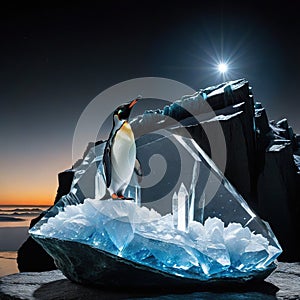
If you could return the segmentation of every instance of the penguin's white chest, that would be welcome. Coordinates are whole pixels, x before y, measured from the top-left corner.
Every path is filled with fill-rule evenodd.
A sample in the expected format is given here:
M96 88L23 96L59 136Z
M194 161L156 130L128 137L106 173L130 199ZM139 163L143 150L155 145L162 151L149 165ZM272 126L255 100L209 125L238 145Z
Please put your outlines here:
M125 122L122 126L117 132L113 142L111 152L112 174L112 180L110 188L116 193L120 188L129 184L134 168L135 161L136 157L136 147L133 133L129 124L130 123Z

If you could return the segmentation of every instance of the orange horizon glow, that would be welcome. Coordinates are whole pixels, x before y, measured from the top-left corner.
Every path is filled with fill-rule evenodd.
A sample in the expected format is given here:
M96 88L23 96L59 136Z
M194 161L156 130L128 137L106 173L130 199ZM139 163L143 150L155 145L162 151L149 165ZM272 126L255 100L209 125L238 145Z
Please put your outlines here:
M18 195L14 193L0 193L1 196L0 205L5 206L24 206L22 205L31 206L52 206L54 203L56 192L57 187L52 190L54 191L48 190L41 190L31 191L33 192L26 191L26 196Z
M5 206L21 206L25 205L30 206L53 206L58 187L58 174L69 168L72 164L70 153L67 149L56 149L51 151L43 152L31 156L7 156L0 164L0 205Z
M58 186L57 173L53 172L44 174L48 176L42 176L39 178L33 175L29 178L25 178L22 182L18 182L18 184L13 187L10 185L6 185L6 189L0 190L0 205L11 205L18 206L27 205L40 206L38 205L47 206L53 206Z
M0 206L10 206L14 207L23 206L35 207L35 206L39 207L40 206L50 207L54 205L54 200L52 201L42 201L44 202L39 201L35 201L29 200L32 202L0 202Z

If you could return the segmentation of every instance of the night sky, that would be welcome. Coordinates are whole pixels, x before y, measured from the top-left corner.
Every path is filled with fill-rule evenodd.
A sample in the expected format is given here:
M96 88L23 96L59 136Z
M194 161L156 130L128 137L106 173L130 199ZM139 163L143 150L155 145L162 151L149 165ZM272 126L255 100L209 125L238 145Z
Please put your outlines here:
M0 34L1 38L0 57L0 97L1 101L0 120L1 141L0 154L0 204L49 204L53 202L57 187L57 173L72 166L72 139L77 120L88 103L101 92L113 85L132 78L150 76L164 77L180 81L196 89L202 88L222 82L222 77L214 70L217 57L230 58L228 79L247 78L253 88L254 98L266 107L269 119L287 118L296 132L300 133L300 99L299 95L300 83L300 21L296 1L242 1L235 3L228 1L198 1L197 5L190 1L160 3L152 1L145 4L126 2L94 6L86 4L58 7L48 5L31 8L23 6L2 7L0 13Z

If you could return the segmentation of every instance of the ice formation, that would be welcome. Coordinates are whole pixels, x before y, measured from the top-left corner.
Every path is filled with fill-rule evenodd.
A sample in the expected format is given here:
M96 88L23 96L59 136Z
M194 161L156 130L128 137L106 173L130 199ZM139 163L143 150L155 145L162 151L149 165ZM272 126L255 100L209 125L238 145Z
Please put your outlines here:
M67 277L75 282L100 285L123 285L127 286L158 285L168 282L177 286L179 282L195 283L194 279L207 283L216 280L242 281L266 277L275 267L274 262L282 250L274 234L268 224L259 218L241 195L228 180L218 166L222 165L218 159L214 162L208 155L209 149L203 150L209 144L203 131L208 123L212 133L217 123L230 120L227 130L228 141L238 145L249 144L250 152L254 140L253 119L250 97L248 105L240 95L235 100L231 94L234 89L222 86L208 92L203 90L197 94L207 99L207 94L215 97L223 91L224 95L215 102L218 115L213 117L203 111L205 101L191 96L186 96L180 101L166 107L161 114L147 113L132 123L135 133L139 132L136 142L138 159L141 165L142 175L134 174L124 195L136 201L112 201L107 194L103 171L103 154L105 143L97 143L88 149L82 161L76 164L72 170L74 174L70 192L61 198L30 231L31 236L54 258L58 267ZM240 154L232 146L229 158L236 161L228 175L236 172L235 177L244 177L243 170L247 169L247 175L238 183L243 194L252 192L250 176L253 170L250 156L247 164L242 163L240 168L235 169L249 150L245 148ZM204 115L196 122L179 107L189 108L195 113ZM180 125L164 122L166 115L180 121ZM225 102L235 105L218 108L223 97ZM244 122L250 122L240 134L239 129L245 126ZM236 82L235 88L238 89L242 82ZM232 133L237 134L237 138L232 139ZM148 280L138 281L145 276ZM217 150L224 149L217 144ZM237 121L236 116L244 118Z
M282 251L280 246L269 225L260 219L250 208L246 202L193 139L170 133L167 137L157 134L143 138L137 147L142 168L147 173L149 159L159 150L166 149L163 156L169 164L166 173L161 181L151 188L142 187L135 175L125 193L127 197L135 198L135 201L100 199L103 192L101 180L101 166L103 143L95 146L75 172L70 193L62 197L30 231L31 236L42 245L50 255L54 257L59 267L67 277L79 283L83 282L102 285L104 280L109 284L115 283L114 277L120 268L125 268L129 276L140 276L140 271L145 270L144 274L155 277L158 273L164 279L172 277L175 285L178 277L187 280L208 281L218 279L248 280L267 276L274 268L274 261ZM171 142L180 153L172 152ZM131 282L121 278L120 283ZM93 261L93 267L85 267ZM151 172L158 174L154 167Z
M235 274L241 274L253 270L263 270L269 266L282 251L271 245L267 239L261 235L250 231L249 227L244 227L240 224L233 222L225 226L222 220L216 217L206 219L203 225L196 221L190 221L188 230L183 231L173 226L173 214L162 216L154 210L144 207L140 207L130 200L104 200L86 199L83 204L65 206L55 217L51 217L35 232L35 236L46 236L59 239L80 242L137 263L179 276L200 279L206 279L212 277L231 277Z

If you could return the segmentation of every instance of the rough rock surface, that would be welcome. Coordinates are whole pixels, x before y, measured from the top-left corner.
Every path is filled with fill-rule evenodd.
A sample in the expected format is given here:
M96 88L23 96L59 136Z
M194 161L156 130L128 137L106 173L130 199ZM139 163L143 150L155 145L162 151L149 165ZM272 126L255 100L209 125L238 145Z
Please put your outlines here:
M18 267L20 272L39 272L52 270L56 269L53 259L39 244L35 242L31 236L30 236L22 245L18 251L18 255L17 259ZM68 193L73 179L74 171L67 170L58 174L59 187L58 188L55 203L64 195ZM44 211L41 215L31 221L30 228L31 228L44 216L45 212Z
M73 283L64 277L59 270L37 273L21 273L7 276L0 279L0 299L75 299L147 299L151 298L166 299L183 299L194 298L192 299L241 300L251 299L260 300L291 299L300 299L300 263L279 263L277 269L264 281L245 285L215 286L212 288L200 288L160 289L162 288L152 289L119 290L113 289L102 289L84 286Z

